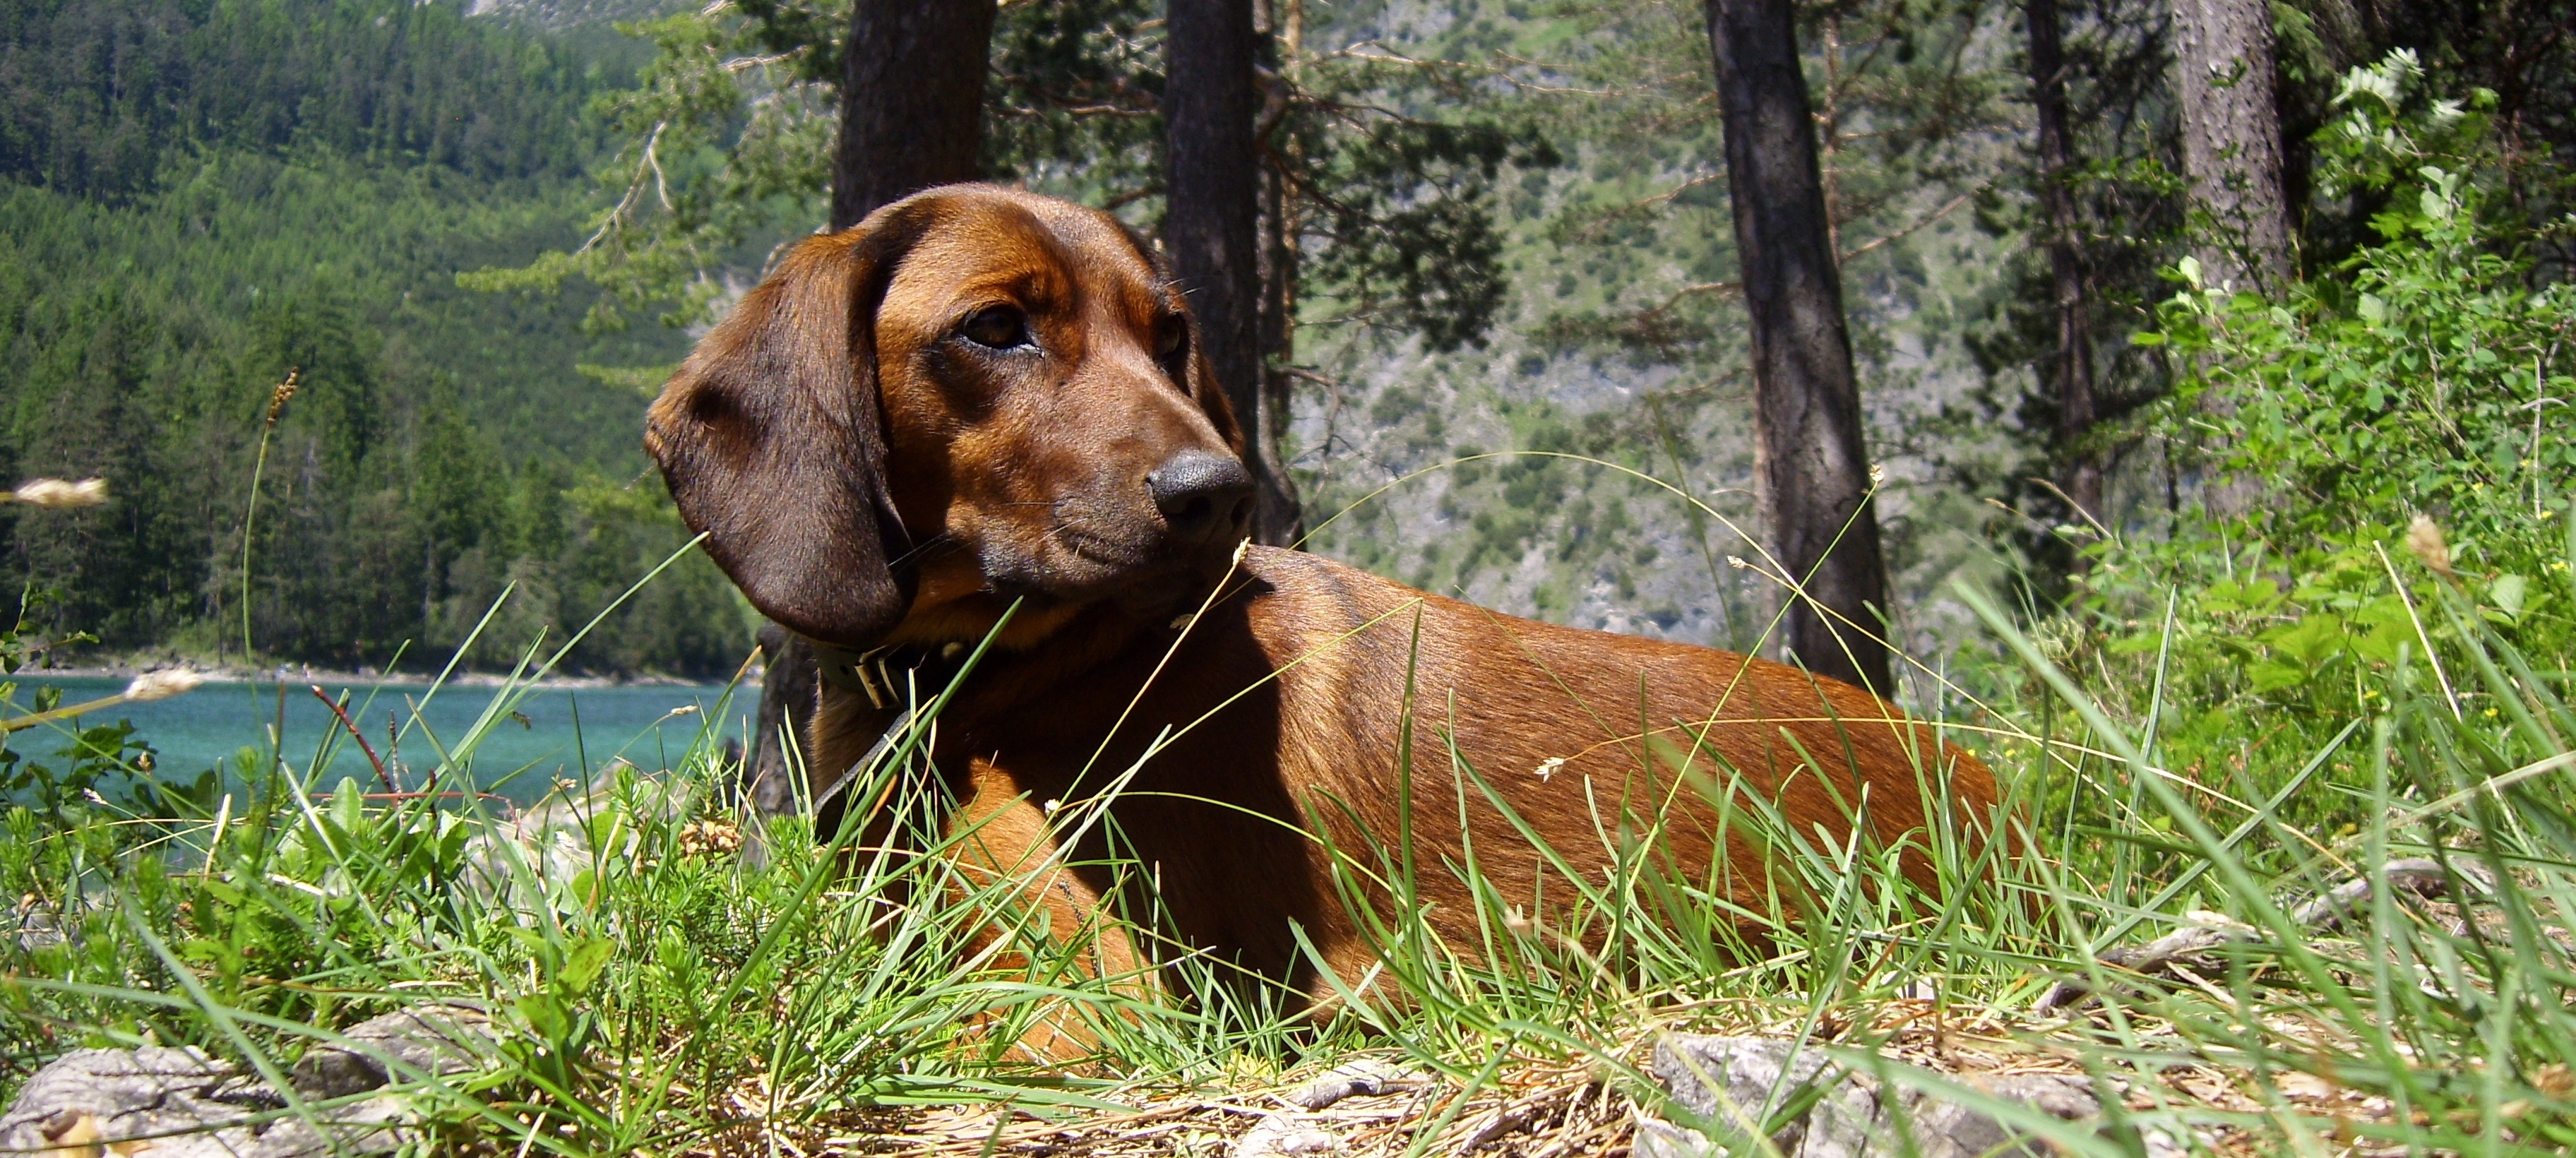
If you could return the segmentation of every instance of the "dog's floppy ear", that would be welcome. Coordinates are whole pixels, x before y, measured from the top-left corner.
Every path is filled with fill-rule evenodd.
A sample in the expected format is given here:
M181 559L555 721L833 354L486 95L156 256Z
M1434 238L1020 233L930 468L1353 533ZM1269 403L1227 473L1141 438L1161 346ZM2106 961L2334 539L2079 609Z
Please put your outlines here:
M918 215L890 210L852 229L803 241L698 344L650 409L646 441L689 528L705 534L706 550L761 612L790 630L828 644L861 649L879 641L906 614L912 595L909 570L896 564L910 547L888 492L886 444L875 364L873 322L893 266L919 233Z

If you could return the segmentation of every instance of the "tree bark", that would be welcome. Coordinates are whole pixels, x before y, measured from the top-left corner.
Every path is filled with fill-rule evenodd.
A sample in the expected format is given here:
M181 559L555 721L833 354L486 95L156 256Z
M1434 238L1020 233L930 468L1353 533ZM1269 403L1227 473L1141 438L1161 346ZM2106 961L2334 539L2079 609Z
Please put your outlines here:
M840 125L834 163L830 227L836 230L853 226L876 208L926 187L976 179L990 40L997 12L996 0L857 0L843 54Z
M2094 357L2089 322L2089 302L2079 237L2080 222L2070 180L2076 166L2068 124L2062 32L2056 0L2025 0L2043 202L2051 231L2048 243L2057 327L2057 346L2054 373L2059 405L2055 432L2059 459L2058 486L2081 517L2099 518L2103 474L2099 456L2084 442L2098 420Z
M806 750L802 732L814 706L819 674L809 645L800 637L773 623L763 625L758 637L764 660L763 688L753 726L757 729L751 771L745 785L745 803L761 815L778 816L794 812L797 804L788 767L784 737L791 731L799 737L798 750Z
M1211 367L1246 435L1245 458L1259 485L1253 537L1264 544L1285 545L1296 538L1297 497L1265 433L1260 224L1261 197L1256 119L1261 109L1256 80L1258 45L1252 0L1171 0L1166 28L1166 83L1162 103L1166 128L1166 212L1163 228L1164 246L1190 302Z
M2279 116L2275 101L2275 62L2269 4L2264 0L2174 0L2175 49L2184 133L2184 161L2195 209L2206 216L2209 235L2194 247L2209 283L2259 289L2277 286L2291 274L2290 233L2283 189Z
M1721 105L1730 195L1752 346L1761 483L1777 558L1805 593L1792 596L1784 625L1787 651L1812 671L1893 695L1886 638L1887 580L1873 504L1857 389L1820 174L1811 105L1797 50L1792 0L1706 0L1705 11Z
M857 0L843 50L839 129L834 158L830 229L849 228L875 209L922 189L977 178L983 101L997 0ZM783 815L797 807L782 735L803 736L815 702L818 675L813 654L805 639L771 624L760 633L765 671L750 762L744 786L745 802L764 815Z
M1263 0L1257 12L1257 34L1275 46L1280 67L1262 88L1255 144L1264 159L1258 166L1259 178L1261 408L1258 424L1246 423L1247 438L1259 440L1261 457L1279 477L1278 500L1256 528L1266 545L1292 545L1304 537L1302 505L1287 472L1282 440L1289 422L1296 321L1297 283L1301 259L1296 199L1283 167L1296 165L1293 141L1274 147L1272 137L1285 118L1291 98L1291 63L1301 50L1302 16L1300 0L1279 3Z

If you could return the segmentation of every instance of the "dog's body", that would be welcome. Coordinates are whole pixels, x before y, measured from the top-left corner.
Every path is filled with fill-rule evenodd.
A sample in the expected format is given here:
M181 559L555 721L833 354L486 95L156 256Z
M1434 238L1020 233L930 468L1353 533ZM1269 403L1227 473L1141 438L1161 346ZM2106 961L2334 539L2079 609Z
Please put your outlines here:
M1922 786L1944 782L1971 803L1992 792L1982 770L1858 689L1730 653L1530 622L1417 591L1309 554L1254 548L1222 598L1183 633L1102 607L1063 626L1043 646L980 666L941 717L936 761L963 802L958 821L978 825L972 856L990 870L1018 877L1055 861L1076 866L1039 889L1059 931L1082 927L1109 897L1108 850L1097 838L1056 857L1047 806L1087 799L1143 759L1112 808L1123 850L1160 879L1156 897L1179 942L1329 999L1332 987L1304 962L1290 930L1302 928L1345 984L1365 975L1372 951L1330 881L1339 854L1346 880L1365 885L1408 827L1432 925L1461 947L1475 943L1478 903L1459 876L1471 839L1479 873L1511 905L1544 922L1574 896L1490 796L1498 794L1546 846L1598 886L1623 819L1667 816L1662 853L1696 877L1713 868L1713 788L1735 773L1801 831L1845 831L1863 799L1879 840L1893 845L1925 826ZM859 693L826 685L815 729L815 767L840 770L859 758L887 719ZM1737 847L1731 871L1736 885L1760 888L1764 869L1750 847ZM1401 764L1410 701L1410 774ZM1768 826L1745 815L1737 836ZM1117 949L1102 964L1122 972ZM1331 841L1308 835L1320 820Z
M1770 801L1795 831L1844 835L1861 816L1883 844L1918 841L1925 826L1983 825L1995 793L1986 770L1868 693L1764 660L1505 617L1288 550L1235 551L1253 492L1237 457L1242 437L1194 349L1180 296L1145 245L1105 215L1022 193L952 186L890 206L851 231L807 241L693 353L655 407L649 440L686 518L759 608L837 655L869 648L917 657L981 640L1019 606L940 717L930 761L955 797L961 866L1018 880L1062 932L1091 924L1118 886L1104 867L1109 832L1153 881L1157 920L1180 944L1328 998L1315 958L1349 983L1375 958L1339 887L1381 906L1377 852L1409 837L1427 919L1459 947L1477 942L1479 904L1457 870L1470 859L1503 902L1545 923L1570 903L1569 871L1592 884L1642 824L1666 863L1747 898L1763 889L1767 862L1739 818L1721 839L1720 802ZM895 716L862 682L826 680L807 749L818 789L861 758ZM1092 801L1133 768L1082 848L1058 850L1052 811ZM1094 964L1117 973L1159 953L1113 935ZM1906 872L1928 885L1929 861L1909 853Z

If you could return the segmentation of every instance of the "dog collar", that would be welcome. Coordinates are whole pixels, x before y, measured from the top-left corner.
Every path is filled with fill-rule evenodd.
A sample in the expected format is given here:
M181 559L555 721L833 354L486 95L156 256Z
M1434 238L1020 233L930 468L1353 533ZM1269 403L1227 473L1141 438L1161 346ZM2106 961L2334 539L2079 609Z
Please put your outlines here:
M953 642L934 648L914 646L883 646L855 652L808 639L821 680L841 690L864 696L878 711L907 706L911 697L944 689L959 673L972 649L966 644Z
M885 757L915 720L918 696L936 694L957 679L972 649L963 643L949 643L934 649L910 646L883 646L855 652L808 639L820 679L836 688L866 697L874 708L894 714L869 749L813 798L818 816L861 774Z

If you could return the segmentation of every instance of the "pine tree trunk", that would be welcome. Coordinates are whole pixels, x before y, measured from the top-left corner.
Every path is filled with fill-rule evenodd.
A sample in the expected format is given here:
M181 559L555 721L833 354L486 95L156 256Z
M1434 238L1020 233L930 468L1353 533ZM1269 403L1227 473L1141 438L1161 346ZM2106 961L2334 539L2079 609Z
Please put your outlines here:
M2279 115L2275 102L2275 67L2270 10L2266 0L2174 0L2174 31L2187 173L2195 209L2205 214L2215 234L2194 249L2210 283L2252 288L2276 286L2291 273L2290 235L2282 183Z
M830 227L848 229L877 208L925 188L977 178L983 100L996 0L857 0L843 55L840 126L834 160ZM744 787L746 802L764 815L783 815L797 806L782 736L792 732L802 742L819 680L813 653L804 638L770 624L759 635L766 663L754 745Z
M843 54L840 127L833 169L831 228L852 226L875 209L920 189L977 178L982 108L996 0L857 0Z
M1304 537L1301 505L1292 481L1286 476L1282 437L1291 416L1289 405L1291 382L1287 367L1293 358L1295 290L1299 254L1288 216L1293 209L1286 179L1274 166L1264 165L1261 174L1261 271L1260 331L1262 362L1258 422L1244 421L1247 440L1258 444L1257 454L1278 478L1277 488L1265 488L1266 509L1257 511L1259 541L1271 545L1290 545Z
M1162 240L1197 321L1205 354L1247 436L1246 459L1259 485L1253 538L1280 546L1294 539L1298 505L1293 487L1262 435L1264 420L1261 316L1260 189L1256 118L1261 110L1255 75L1258 47L1252 0L1171 0L1166 30L1166 83L1162 103L1166 128L1166 204Z
M803 732L814 705L820 675L810 647L802 638L773 623L764 624L757 637L765 661L762 693L753 725L757 729L752 760L744 788L747 805L763 816L791 814L797 807L783 741L785 734L794 733L800 753L810 749Z
M1870 490L1858 395L1821 180L1811 106L1797 51L1792 0L1706 0L1706 16L1723 119L1728 180L1751 338L1761 482L1776 558L1803 587L1805 598L1792 596L1784 622L1788 652L1815 672L1893 695L1886 636L1887 580Z
M1288 111L1291 62L1301 49L1302 15L1299 0L1261 0L1256 12L1257 34L1273 45L1281 67L1261 93L1261 111L1256 131L1256 147L1267 160L1260 164L1260 347L1262 360L1259 425L1246 422L1247 438L1259 441L1259 454L1279 479L1278 494L1283 500L1257 520L1264 544L1291 545L1304 537L1301 503L1286 469L1282 440L1291 417L1291 378L1288 369L1294 358L1296 290L1301 257L1294 196L1282 166L1296 163L1280 154L1272 138ZM1293 157L1294 143L1285 143Z
M2059 459L2059 488L2081 516L2100 517L2103 473L2099 455L2084 443L2098 419L2088 298L2080 242L2080 221L2070 181L2076 165L2068 124L2062 34L2056 0L2025 0L2043 202L2049 223L2049 247L2057 328L2055 379L2059 405L2055 432Z

